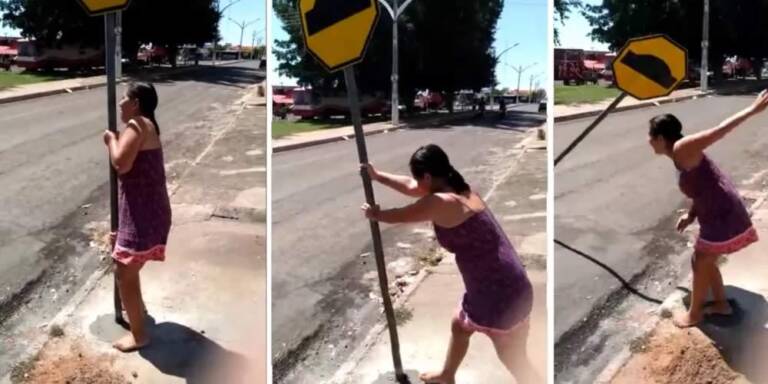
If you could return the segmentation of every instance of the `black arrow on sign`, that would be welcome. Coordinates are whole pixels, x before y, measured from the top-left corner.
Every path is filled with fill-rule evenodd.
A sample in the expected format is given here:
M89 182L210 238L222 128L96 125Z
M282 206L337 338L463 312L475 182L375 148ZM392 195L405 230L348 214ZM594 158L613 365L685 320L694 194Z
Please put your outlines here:
M367 9L371 6L371 0L317 0L312 10L308 11L306 15L307 33L311 36L335 24Z
M664 61L653 55L642 54L638 54L630 50L622 59L621 62L666 89L670 88L677 82L676 78L672 76L670 68Z

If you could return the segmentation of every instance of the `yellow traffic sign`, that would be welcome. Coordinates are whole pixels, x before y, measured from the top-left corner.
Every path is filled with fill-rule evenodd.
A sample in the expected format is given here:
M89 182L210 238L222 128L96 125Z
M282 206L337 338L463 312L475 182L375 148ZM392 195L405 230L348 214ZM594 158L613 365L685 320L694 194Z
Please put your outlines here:
M299 10L302 28L307 50L330 71L335 71L342 68L362 61L379 14L377 0L299 0Z
M114 12L122 10L128 7L130 0L78 0L78 1L88 13L89 15L94 16L101 15L105 13Z
M642 100L669 95L686 77L688 61L686 49L665 35L653 35L629 40L616 57L612 65L613 71L618 88L637 99Z

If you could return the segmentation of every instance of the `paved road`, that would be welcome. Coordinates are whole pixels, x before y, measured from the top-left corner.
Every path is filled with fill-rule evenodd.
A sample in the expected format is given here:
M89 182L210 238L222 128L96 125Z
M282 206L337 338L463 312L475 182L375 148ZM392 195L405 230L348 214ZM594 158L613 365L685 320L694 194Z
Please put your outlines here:
M378 312L378 303L368 297L371 292L378 294L378 287L360 282L363 275L375 270L372 259L369 264L360 255L371 250L369 228L358 210L364 198L360 179L357 172L357 155L353 140L277 154L273 157L272 218L272 331L273 355L278 363L275 374L279 377L285 375L293 366L292 362L302 360L303 373L311 376L310 369L320 375L330 373L333 363L344 358L344 351L368 331ZM543 115L520 111L513 113L502 123L440 127L402 131L368 137L370 160L381 169L407 174L408 158L419 145L435 142L446 150L454 164L477 189L484 193L505 169L494 168L498 164L506 164L516 152L515 147L527 134L526 128L543 124ZM385 251L388 261L413 253L424 244L413 230L430 228L421 225L382 226ZM376 186L377 200L384 207L406 203L408 199ZM414 244L413 249L405 251L395 245L399 242Z
M677 215L676 211L688 204L677 189L675 169L666 157L655 156L647 142L647 121L659 113L672 113L680 117L687 133L712 127L731 114L748 105L751 95L708 98L615 114L607 119L573 152L557 168L555 174L555 237L605 262L626 278L636 277L651 296L664 298L674 287L642 283L653 280L667 280L676 282L675 277L687 272L684 258L687 239L675 233L673 229ZM597 321L610 315L617 302L605 302L606 297L618 287L616 280L590 262L556 245L555 249L556 339L563 345L558 345L557 360L562 364L568 353L584 347L583 341L588 339ZM743 191L762 190L768 143L765 130L768 125L768 114L748 122L708 152L741 187ZM592 120L585 119L556 125L554 132L555 154L559 154ZM603 351L605 340L593 341L589 349ZM591 314L590 322L582 323Z
M98 260L89 250L89 224L105 221L108 214L107 165L102 136L106 123L106 88L96 89L0 105L0 213L0 296L0 325L19 310L31 311L29 297L40 285L49 285L44 295L47 303L40 311L50 314L96 269ZM252 62L232 66L204 69L177 75L156 81L160 103L157 116L165 146L169 177L172 183L203 150L222 126L229 123L233 103L242 97L243 89L263 78L263 73L256 71ZM59 286L52 270L66 274L66 290Z

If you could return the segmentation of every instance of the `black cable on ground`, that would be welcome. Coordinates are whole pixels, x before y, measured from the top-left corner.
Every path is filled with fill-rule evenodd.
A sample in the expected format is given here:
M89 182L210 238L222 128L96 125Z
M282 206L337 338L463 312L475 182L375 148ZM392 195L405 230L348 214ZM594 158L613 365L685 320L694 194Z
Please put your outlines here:
M620 282L625 290L649 302L660 304L664 301L647 296L633 287L620 275L608 266L593 257L570 246L556 239L555 238L554 242L564 248L583 257L604 269Z
M567 249L599 266L605 270L618 280L619 280L624 288L631 293L647 301L658 304L662 304L662 301L648 296L639 291L633 287L620 275L608 266L595 258L568 245L556 239L553 241L562 247ZM559 155L557 157L554 162L554 167L564 159L602 120L606 118L611 111L616 108L626 95L623 91L583 132Z

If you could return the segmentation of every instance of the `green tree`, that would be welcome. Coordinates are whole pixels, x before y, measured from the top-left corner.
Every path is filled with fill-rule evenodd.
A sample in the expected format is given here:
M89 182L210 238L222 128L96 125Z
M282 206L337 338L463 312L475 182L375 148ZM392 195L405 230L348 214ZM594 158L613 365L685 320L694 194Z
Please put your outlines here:
M166 47L174 60L176 56L176 48L183 44L201 45L217 36L220 16L214 6L213 0L165 0L161 1L143 0L133 0L128 8L123 14L123 48L126 57L135 57L140 44L149 43ZM99 47L103 44L104 26L103 17L89 17L75 0L0 0L0 10L3 23L20 30L23 36L34 38L49 45L77 44L83 46Z
M555 11L553 15L554 19L554 41L555 45L560 45L559 34L559 30L558 25L563 25L567 19L572 8L577 8L581 6L581 0L554 0L554 9Z
M503 0L417 0L410 5L400 20L400 40L399 44L401 101L412 103L417 89L427 89L444 92L452 96L453 92L462 89L478 90L483 87L491 86L494 80L495 56L492 48L498 19L503 7ZM305 49L296 0L273 0L273 9L282 22L288 38L274 42L274 52L279 62L278 71L283 75L297 78L300 85L310 85L322 92L331 92L343 87L343 73L328 74ZM390 91L392 21L388 15L382 14L374 31L365 60L355 67L359 85L362 91L370 93Z
M628 39L649 34L664 33L688 49L690 59L696 62L701 62L701 50L703 7L702 1L645 0L605 0L599 5L585 5L583 13L592 27L591 36L595 39L609 44L612 50L620 49ZM724 57L736 55L752 59L758 68L762 63L762 58L766 53L768 32L762 26L768 9L766 0L742 0L735 2L724 0L711 0L710 25L709 65L719 78Z

